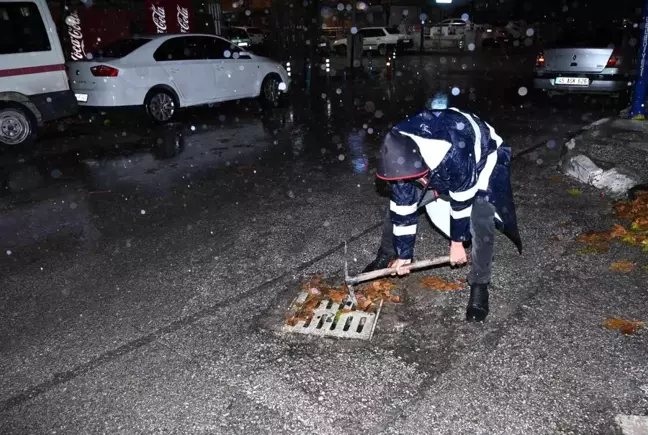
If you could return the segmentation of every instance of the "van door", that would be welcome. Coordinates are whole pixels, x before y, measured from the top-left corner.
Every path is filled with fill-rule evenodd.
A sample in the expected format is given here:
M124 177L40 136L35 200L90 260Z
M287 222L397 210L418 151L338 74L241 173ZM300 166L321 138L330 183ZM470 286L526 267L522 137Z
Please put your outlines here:
M65 70L65 59L48 9L44 2L21 1L15 2L0 2L0 92L17 92L27 96L60 91L65 91L69 89L67 77Z
M0 128L3 132L0 142L16 144L26 142L33 137L36 124L61 118L75 114L78 108L74 95L69 89L68 79L65 70L65 60L50 12L44 0L36 1L0 1L0 94L2 98L17 103L19 108L14 110L14 115L6 111L0 114L2 122Z

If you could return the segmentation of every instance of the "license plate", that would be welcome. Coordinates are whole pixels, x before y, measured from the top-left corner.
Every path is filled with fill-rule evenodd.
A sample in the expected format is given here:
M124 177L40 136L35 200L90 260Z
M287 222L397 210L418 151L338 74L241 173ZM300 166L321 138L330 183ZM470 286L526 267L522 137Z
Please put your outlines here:
M88 99L88 95L86 94L75 94L75 96L78 102L87 102Z
M589 86L590 83L589 78L585 78L565 77L557 77L555 83L558 85L570 85L585 86Z

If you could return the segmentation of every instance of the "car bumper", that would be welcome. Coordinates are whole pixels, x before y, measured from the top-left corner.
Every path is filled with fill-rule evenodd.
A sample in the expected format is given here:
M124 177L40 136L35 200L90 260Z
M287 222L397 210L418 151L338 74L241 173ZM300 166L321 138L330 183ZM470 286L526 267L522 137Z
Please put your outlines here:
M137 88L129 88L128 92L122 91L120 87L116 87L112 90L94 89L89 90L79 89L74 89L74 94L76 95L79 107L121 107L142 105L145 97L145 92Z
M624 77L612 77L608 78L590 77L590 82L588 86L578 85L561 85L555 83L555 77L537 76L534 79L534 88L538 90L546 91L570 93L599 93L603 94L618 93L631 89L632 85L631 81Z
M67 117L72 116L78 113L78 105L73 91L68 90L64 91L53 92L30 96L31 101L39 111L43 122L51 121Z

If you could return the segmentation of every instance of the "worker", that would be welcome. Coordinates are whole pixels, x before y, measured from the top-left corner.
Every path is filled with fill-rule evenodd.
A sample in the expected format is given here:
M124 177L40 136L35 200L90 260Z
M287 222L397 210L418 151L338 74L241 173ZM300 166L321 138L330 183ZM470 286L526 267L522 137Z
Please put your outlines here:
M448 94L439 91L427 104L424 110L393 127L383 140L377 177L391 184L391 201L383 226L382 242L376 259L366 267L365 272L392 266L397 268L398 275L405 275L410 272L406 266L412 262L417 231L418 211L424 207L433 224L450 239L450 264L456 266L468 263L464 245L471 244L471 269L469 274L470 296L466 312L466 321L482 322L489 313L489 296L495 235L495 227L511 238L521 254L522 246L518 230L510 180L511 149L491 126L477 116L448 106Z

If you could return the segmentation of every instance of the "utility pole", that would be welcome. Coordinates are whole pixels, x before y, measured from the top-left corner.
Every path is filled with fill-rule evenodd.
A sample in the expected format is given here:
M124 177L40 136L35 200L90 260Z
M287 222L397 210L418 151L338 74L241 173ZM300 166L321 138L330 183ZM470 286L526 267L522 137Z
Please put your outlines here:
M630 115L631 119L645 119L646 113L645 105L648 80L648 0L646 0L644 7L642 23L643 24L641 40L641 44L639 48L639 53L637 73L633 95L632 104Z

